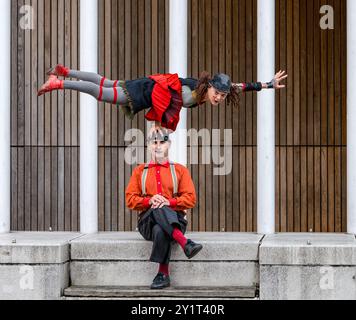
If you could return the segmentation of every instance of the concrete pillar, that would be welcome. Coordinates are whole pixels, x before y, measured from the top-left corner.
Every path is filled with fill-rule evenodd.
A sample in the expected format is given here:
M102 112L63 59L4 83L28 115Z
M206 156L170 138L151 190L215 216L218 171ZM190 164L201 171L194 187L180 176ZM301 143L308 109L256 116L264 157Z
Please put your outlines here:
M170 0L169 5L169 73L178 73L179 77L183 78L187 77L187 68L188 62L187 58L188 42L187 34L188 26L187 0ZM182 108L180 115L180 121L176 131L172 136L172 144L170 152L170 159L183 165L187 164L187 108Z
M11 0L0 0L0 37L2 44L2 48L0 51L0 66L2 82L0 88L0 233L8 233L10 230L10 192L11 188L10 183L10 139L11 135L10 130L11 88Z
M86 94L80 94L80 231L83 233L96 233L98 230L98 144L97 132L98 120L97 118L98 106L97 100ZM84 71L98 72L98 0L82 0L80 4L80 69Z
M348 0L347 3L347 232L356 234L356 154L356 132L355 128L356 118L356 91L354 87L356 82L356 72L355 74L356 66L356 0Z
M257 224L259 233L270 234L275 232L275 90L264 90L258 93L257 130L257 207ZM257 78L263 82L271 80L275 72L275 0L258 0L258 25L257 38L258 74Z

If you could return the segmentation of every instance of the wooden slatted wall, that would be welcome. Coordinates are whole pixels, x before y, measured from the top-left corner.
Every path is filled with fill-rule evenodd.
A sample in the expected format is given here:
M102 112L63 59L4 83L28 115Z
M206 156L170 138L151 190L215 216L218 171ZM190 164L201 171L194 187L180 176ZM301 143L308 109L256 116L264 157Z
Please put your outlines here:
M287 70L289 74L288 89L277 95L276 128L277 147L276 152L277 167L276 213L276 231L346 232L346 226L346 62L346 0L315 0L311 1L301 0L276 0L277 48L277 65ZM334 30L321 30L320 25L320 7L329 4L334 10Z
M167 72L168 68L168 2L164 0L100 0L99 5L99 72L107 78L127 80L147 76L151 74ZM146 134L146 121L142 112L137 115L132 121L128 120L118 108L110 104L99 103L99 177L99 231L128 231L135 230L137 223L137 214L127 209L125 205L125 189L129 181L133 167L124 162L125 147L131 142L124 142L125 132L131 128L137 128Z
M54 93L37 98L37 89L46 79L45 71L51 66L57 63L62 63L73 68L78 67L79 0L12 0L12 99L11 128L11 159L12 163L11 174L11 230L49 231L50 227L54 231L75 231L79 229L79 121L78 98L77 93L65 92ZM24 16L20 10L25 4L33 7L34 28L30 30L21 29L19 22Z
M277 53L276 66L289 72L288 89L276 94L276 231L346 231L346 0L276 0ZM74 69L78 68L79 14L79 0L17 0L12 2L12 134L11 138L12 180L12 230L79 230L79 120L78 95L73 92L57 92L37 99L36 90L45 80L45 70L56 63L62 63ZM190 231L256 231L256 94L242 95L239 108L202 106L188 112L188 128L208 129L233 130L233 170L228 176L213 176L213 169L218 164L202 165L189 165L198 195L198 205L188 216ZM164 0L99 0L99 72L110 79L132 79L168 70L168 2ZM202 70L229 73L236 82L270 79L256 79L256 44L257 0L189 0L189 75L197 78ZM124 192L133 168L124 162L125 147L130 142L124 142L125 132L131 128L138 128L145 132L146 124L142 113L132 121L127 120L117 107L101 103L98 108L99 122L99 231L130 231L136 228L136 215L125 207ZM335 11L335 30L322 31L319 27L319 9L322 4L332 5ZM19 29L20 7L27 4L33 6L35 13L35 27L32 31ZM201 161L201 142L198 148L188 150L188 156L195 152Z
M221 129L221 137L224 129L233 129L233 166L231 174L224 176L217 176L213 174L213 168L217 166L212 160L210 165L194 164L190 166L198 197L198 204L189 217L191 229L195 231L256 231L256 108L257 104L256 95L249 93L241 97L239 108L233 109L224 105L217 107L205 105L188 112L188 128L206 129ZM220 72L229 74L234 82L249 81L255 81L257 74L256 40L257 32L256 0L189 0L189 74L197 78L204 69L213 74ZM192 149L191 153L201 151L201 145L198 150ZM199 154L201 164L201 152Z

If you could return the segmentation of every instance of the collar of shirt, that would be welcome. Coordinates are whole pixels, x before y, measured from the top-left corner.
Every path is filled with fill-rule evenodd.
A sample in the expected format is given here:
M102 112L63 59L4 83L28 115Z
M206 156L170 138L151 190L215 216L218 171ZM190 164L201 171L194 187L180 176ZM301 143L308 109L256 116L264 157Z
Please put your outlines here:
M150 162L150 163L148 167L149 168L156 167L160 167L160 166L168 168L169 166L169 162L167 161L161 164L159 163Z

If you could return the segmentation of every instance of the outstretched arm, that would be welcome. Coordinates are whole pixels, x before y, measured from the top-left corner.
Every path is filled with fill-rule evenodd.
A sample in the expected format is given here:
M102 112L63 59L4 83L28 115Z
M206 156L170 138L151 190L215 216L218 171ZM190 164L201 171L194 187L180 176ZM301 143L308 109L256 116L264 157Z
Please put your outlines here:
M285 71L280 70L274 77L270 82L266 83L257 82L249 83L232 83L233 87L242 92L255 91L260 91L263 89L280 89L285 88L285 85L280 84L282 80L286 79L288 76L285 72Z

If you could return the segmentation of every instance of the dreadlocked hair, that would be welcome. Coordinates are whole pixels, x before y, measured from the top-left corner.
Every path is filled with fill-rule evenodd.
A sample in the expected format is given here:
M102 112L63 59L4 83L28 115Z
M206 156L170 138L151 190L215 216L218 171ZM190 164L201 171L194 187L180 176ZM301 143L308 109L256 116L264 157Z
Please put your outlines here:
M226 100L227 100L227 105L230 106L230 104L233 108L237 108L239 104L240 100L240 95L241 91L239 91L238 87L232 85L230 89L229 95L228 93Z
M210 82L212 79L210 72L204 71L201 74L199 79L195 90L197 95L197 104L199 105L203 103L206 97L207 92L210 86ZM226 97L227 103L228 106L232 105L232 107L238 107L240 99L240 92L238 88L233 86L231 86L230 91Z
M207 93L208 89L210 85L209 83L211 80L212 79L210 73L206 71L203 71L201 74L199 79L195 90L197 95L197 104L199 105L203 103Z

